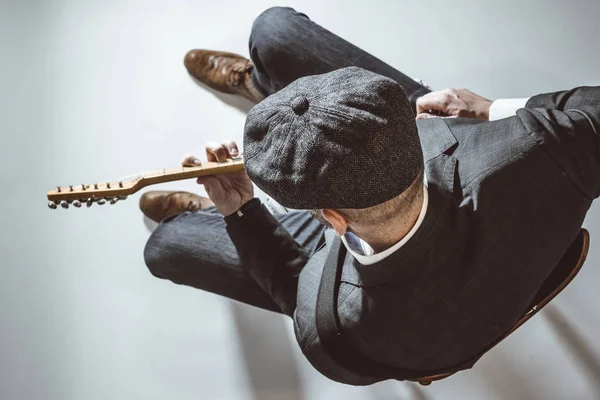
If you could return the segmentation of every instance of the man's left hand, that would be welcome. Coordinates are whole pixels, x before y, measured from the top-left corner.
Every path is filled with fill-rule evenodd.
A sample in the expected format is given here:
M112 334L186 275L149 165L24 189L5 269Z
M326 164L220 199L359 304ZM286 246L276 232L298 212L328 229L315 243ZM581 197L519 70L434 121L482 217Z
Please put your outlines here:
M197 184L203 184L208 195L223 216L227 216L232 214L254 197L253 186L251 181L245 171L216 175L204 176L197 179ZM229 140L225 140L220 143L216 142L210 142L206 143L206 153L208 161L215 162L224 162L239 155L239 150L235 141ZM201 165L201 161L193 156L188 156L183 160L182 165L189 167Z
M466 89L455 89L451 88L443 90L429 93L417 99L416 106L417 115L416 119L434 118L439 117L454 118L458 117L463 118L476 118L484 120L489 120L489 111L492 101L476 94Z

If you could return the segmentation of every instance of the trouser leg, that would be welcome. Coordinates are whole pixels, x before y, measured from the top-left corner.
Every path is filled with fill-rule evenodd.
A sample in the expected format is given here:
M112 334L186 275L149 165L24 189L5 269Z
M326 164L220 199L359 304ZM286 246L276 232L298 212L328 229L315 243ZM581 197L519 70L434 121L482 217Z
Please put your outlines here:
M253 23L249 45L251 58L255 66L252 75L254 85L266 96L279 90L300 77L324 73L349 66L357 66L388 77L396 81L402 86L415 110L416 99L430 91L429 89L387 64L313 22L306 15L286 7L275 7L267 10L258 16Z
M170 280L175 283L189 286L217 294L271 311L281 312L281 310L244 269L241 263L236 250L226 231L224 219L214 206L199 212L185 212L162 222L152 234L147 243L144 252L145 261L151 273L157 277ZM274 215L295 240L311 254L324 242L324 234L325 227L316 220L306 211L294 211L289 213Z

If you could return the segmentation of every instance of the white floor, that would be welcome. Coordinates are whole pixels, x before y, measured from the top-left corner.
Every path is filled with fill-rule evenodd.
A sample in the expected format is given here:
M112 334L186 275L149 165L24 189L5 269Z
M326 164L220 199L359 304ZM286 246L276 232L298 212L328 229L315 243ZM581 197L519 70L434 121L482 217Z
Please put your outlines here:
M233 98L219 97L192 82L181 63L185 52L193 48L213 48L247 54L247 40L253 18L266 8L276 4L266 0L194 1L0 1L0 156L2 197L0 272L0 398L4 400L207 399L235 400L427 399L600 399L600 251L600 205L592 207L585 224L593 237L587 265L568 289L550 306L470 370L426 388L411 384L388 382L360 389L330 382L313 370L298 351L288 319L150 276L141 256L149 232L136 205L140 195L113 206L51 211L46 208L45 192L56 185L88 183L148 169L176 166L186 152L202 155L205 141L227 137L241 141L245 104L232 105ZM287 2L319 23L411 75L423 79L435 88L466 87L490 98L523 96L585 84L599 84L600 5L596 0L531 2L503 1L493 5L478 1L435 2L307 0ZM163 187L197 190L193 181Z

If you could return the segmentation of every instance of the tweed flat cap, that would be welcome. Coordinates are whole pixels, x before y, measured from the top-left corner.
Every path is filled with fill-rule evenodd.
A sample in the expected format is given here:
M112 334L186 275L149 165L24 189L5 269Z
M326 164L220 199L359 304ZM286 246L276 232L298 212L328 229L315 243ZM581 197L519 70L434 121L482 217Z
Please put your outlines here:
M256 105L248 114L244 131L244 161L248 176L261 189L285 207L297 209L347 208L366 208L389 200L399 195L413 183L423 166L423 155L413 112L406 95L400 85L391 79L357 67L347 67L324 74L300 78Z

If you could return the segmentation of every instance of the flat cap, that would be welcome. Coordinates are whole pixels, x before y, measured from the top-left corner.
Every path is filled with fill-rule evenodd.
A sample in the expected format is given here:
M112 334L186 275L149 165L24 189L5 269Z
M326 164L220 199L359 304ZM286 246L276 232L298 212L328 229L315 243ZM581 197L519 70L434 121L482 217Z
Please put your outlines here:
M349 208L367 208L387 201L401 194L412 184L423 167L423 155L414 115L407 97L401 86L393 80L358 67L347 67L324 74L300 78L279 91L269 96L249 111L244 130L244 160L247 174L254 183L283 206L296 209Z

